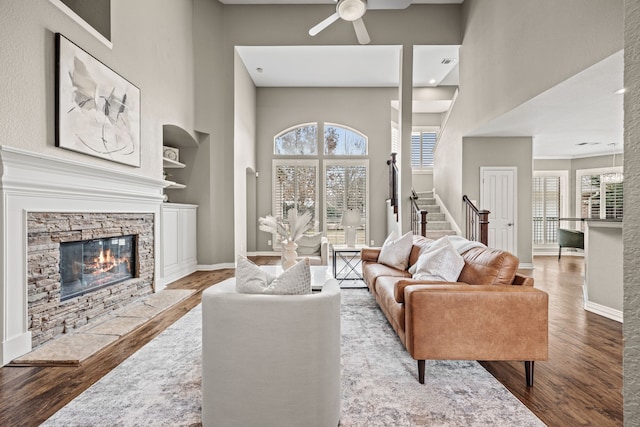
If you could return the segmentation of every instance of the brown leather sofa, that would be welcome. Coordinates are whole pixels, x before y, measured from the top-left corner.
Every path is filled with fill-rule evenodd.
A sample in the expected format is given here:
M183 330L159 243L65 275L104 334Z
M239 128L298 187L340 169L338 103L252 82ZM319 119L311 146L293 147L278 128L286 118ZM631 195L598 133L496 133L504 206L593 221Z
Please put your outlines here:
M425 360L472 360L495 361L504 360L525 361L526 386L533 386L534 361L548 359L548 294L533 287L533 278L518 274L519 259L509 252L477 246L462 253L465 263L457 283L413 280L410 273L387 266L378 262L379 248L366 248L362 250L363 278L384 314L411 356L418 361L418 380L424 385ZM420 236L415 236L409 260L409 267L417 262L422 247L429 244L430 240Z

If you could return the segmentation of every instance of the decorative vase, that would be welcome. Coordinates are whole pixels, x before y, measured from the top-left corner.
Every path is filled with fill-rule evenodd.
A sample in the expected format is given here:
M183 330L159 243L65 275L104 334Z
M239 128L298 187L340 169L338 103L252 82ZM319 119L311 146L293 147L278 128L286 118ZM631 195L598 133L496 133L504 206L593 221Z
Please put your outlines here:
M283 243L282 264L284 271L296 264L297 253L296 250L299 246L293 241L285 241Z

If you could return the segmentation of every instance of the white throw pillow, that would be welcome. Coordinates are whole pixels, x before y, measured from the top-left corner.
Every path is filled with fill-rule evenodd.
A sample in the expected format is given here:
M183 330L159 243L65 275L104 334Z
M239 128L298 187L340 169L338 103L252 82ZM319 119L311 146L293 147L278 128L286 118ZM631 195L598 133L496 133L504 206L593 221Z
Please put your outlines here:
M321 248L322 233L317 233L309 235L304 235L300 237L295 241L298 246L297 253L301 256L319 255Z
M456 282L465 264L463 257L460 255L449 241L447 235L438 240L420 255L416 265L416 272L413 276L414 279L423 280L441 280L449 282Z
M406 270L408 265L409 258L413 244L413 236L411 232L409 232L398 238L394 230L385 241L380 251L378 258L378 262L400 270Z
M299 262L276 277L262 269L244 256L239 255L237 259L236 276L236 288L239 293L279 295L302 295L311 293L311 278L308 258Z

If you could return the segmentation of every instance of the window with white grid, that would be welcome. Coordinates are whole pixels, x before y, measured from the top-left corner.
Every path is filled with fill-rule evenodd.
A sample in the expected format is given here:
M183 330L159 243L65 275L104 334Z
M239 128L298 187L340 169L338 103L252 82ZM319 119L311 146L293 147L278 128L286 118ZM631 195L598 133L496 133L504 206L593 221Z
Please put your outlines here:
M273 161L273 203L273 211L272 215L278 218L286 218L289 210L295 207L299 213L310 212L312 216L312 223L316 224L317 218L318 194L317 190L318 182L318 160L294 160L277 159ZM278 246L280 237L274 234L274 246Z
M363 222L357 233L358 244L363 244L367 241L368 207L367 193L368 183L368 137L356 130L343 125L321 122L301 124L282 131L274 137L273 183L272 215L284 219L291 208L296 207L299 213L310 211L317 229L322 230L332 243L338 244L345 243L344 229L340 224L344 209L353 208L359 211ZM318 153L318 135L323 135L322 151ZM273 236L274 248L279 248L279 236ZM319 180L319 167L323 167L323 186ZM318 202L322 196L323 206L322 213Z
M582 218L623 219L623 207L624 201L623 186L623 182L607 182L606 178L608 174L617 173L622 173L622 169L619 167L612 168L585 170L579 170L576 172L577 178L577 194L578 212Z
M434 132L412 132L411 137L411 165L413 169L421 169L434 167L434 153L433 151L436 143L437 134Z
M333 244L346 244L344 229L340 224L343 212L347 209L355 209L360 213L361 224L357 229L356 244L365 244L367 240L368 208L368 160L338 160L334 161L326 160L324 164L324 220L326 235Z
M557 243L557 229L560 227L559 220L562 211L564 195L563 187L565 186L564 177L557 175L534 175L533 182L532 197L533 243L536 245L545 245Z

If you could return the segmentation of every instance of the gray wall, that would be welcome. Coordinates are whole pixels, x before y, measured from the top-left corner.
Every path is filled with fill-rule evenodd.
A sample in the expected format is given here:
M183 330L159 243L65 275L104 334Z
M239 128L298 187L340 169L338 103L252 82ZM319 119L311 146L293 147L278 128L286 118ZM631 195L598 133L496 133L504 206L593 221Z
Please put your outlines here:
M258 216L264 216L272 213L272 180L271 176L273 153L273 137L286 129L298 124L313 122L328 122L345 125L361 132L368 136L369 164L369 182L370 232L369 239L381 244L387 236L386 232L385 201L388 195L388 177L386 161L389 156L391 148L391 136L390 103L397 95L397 89L393 88L259 88L257 98L257 164L259 175L257 188ZM272 250L266 243L272 236L263 232L257 232L257 250L262 251ZM322 184L322 164L318 174ZM319 202L322 210L322 198ZM324 224L319 225L324 230Z
M0 39L2 43L2 60L0 64L0 125L0 144L110 168L162 180L162 125L170 123L192 131L194 122L193 71L192 9L190 3L167 0L139 0L135 2L116 0L111 1L112 49L106 46L48 1L26 2L19 0L3 0L0 4ZM134 168L54 147L54 72L55 68L54 35L58 31L141 89L141 168Z
M223 7L220 2L209 0L193 0L193 22L195 85L195 129L207 135L201 143L198 151L197 162L187 188L194 191L191 201L198 204L198 263L203 266L233 260L233 216L234 209L233 186L233 139L226 141L225 135L232 134L233 100L233 80L234 58L232 49L225 56L224 43ZM229 110L230 118L225 115ZM227 122L231 128L227 129Z
M623 263L624 275L624 323L623 327L624 345L623 363L624 387L623 391L624 401L624 425L630 427L638 425L640 418L640 278L637 265L640 258L640 223L637 209L627 209L625 213L623 228L624 259ZM640 156L638 152L640 136L640 4L635 0L625 0L625 86L627 90L624 97L625 115L625 162L624 166L625 174L624 193L626 206L640 207Z
M249 195L247 179L254 179L247 174L247 170L255 171L256 167L255 154L256 128L256 89L250 76L237 52L234 56L235 65L234 94L234 194L234 219L237 225L248 224L248 209L255 212L255 196L250 200ZM249 234L255 235L257 224L254 220L251 233L247 231L247 226L237 226L235 232L235 254L246 255ZM250 186L256 186L253 181Z
M623 17L622 0L568 0L560 2L553 0L541 0L533 2L506 0L465 0L463 6L464 28L464 41L460 50L460 91L436 150L436 167L434 173L434 182L439 194L458 223L462 224L461 198L465 171L462 162L463 138L477 126L501 115L621 49Z
M532 206L532 139L524 137L501 138L497 137L476 137L463 139L463 179L462 192L473 200L478 200L479 208L485 209L480 200L480 167L494 166L517 167L517 172L517 225L517 249L515 255L519 257L521 263L532 263L532 222L531 218ZM462 205L462 195L457 205Z
M222 5L214 0L194 0L196 96L196 130L211 134L209 169L200 172L203 176L201 182L209 183L209 188L203 187L203 191L210 199L203 210L203 201L198 200L203 221L199 222L199 264L216 264L233 261L243 235L248 235L245 221L236 221L234 214L237 197L246 201L246 189L237 189L234 182L246 179L245 170L234 170L234 87L235 72L234 47L240 45L332 45L357 44L352 25L337 21L329 31L324 31L315 37L308 36L308 29L332 13L335 8L331 5L272 5L258 6ZM462 39L460 28L461 5L412 5L410 9L390 12L378 11L367 15L367 26L374 44L411 46L415 44L460 44ZM383 213L379 222L371 222L371 228L384 235L386 228ZM379 190L381 201L386 197L386 185L374 187L374 192ZM409 157L405 156L405 171L409 170ZM270 179L261 173L259 180ZM222 244L235 240L236 245ZM364 102L359 108L369 108ZM265 172L260 166L258 172ZM390 112L384 120L389 120Z

